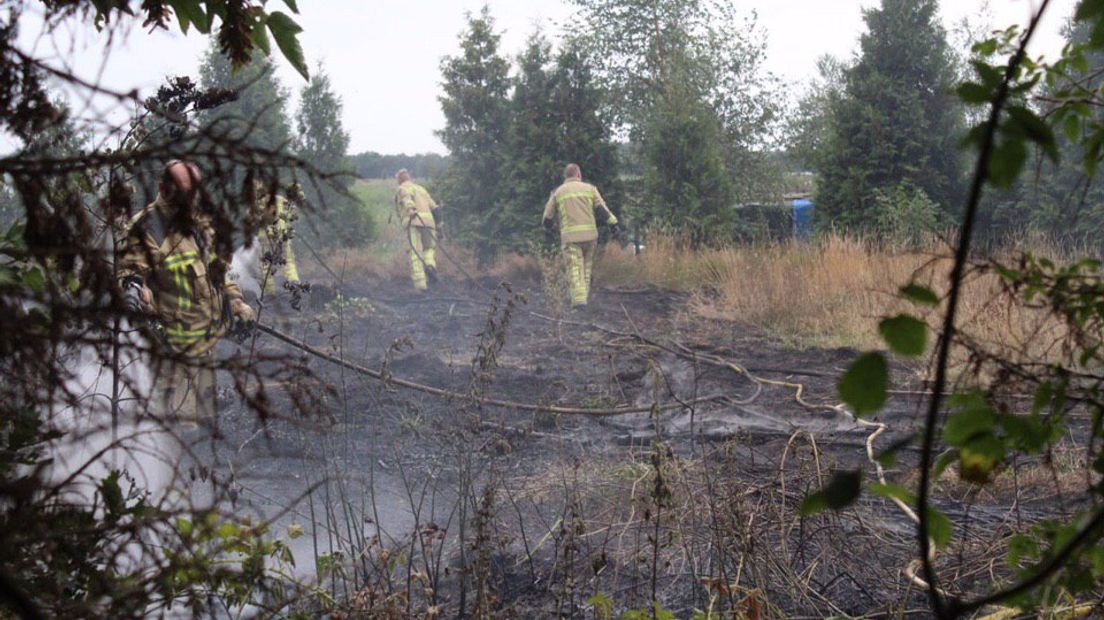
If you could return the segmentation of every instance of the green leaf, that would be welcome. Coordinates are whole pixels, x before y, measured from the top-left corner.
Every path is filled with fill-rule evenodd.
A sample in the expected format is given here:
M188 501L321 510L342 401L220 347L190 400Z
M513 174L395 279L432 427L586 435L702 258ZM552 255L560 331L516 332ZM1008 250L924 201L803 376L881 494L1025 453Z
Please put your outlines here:
M857 416L865 416L876 412L882 408L886 402L889 382L889 373L888 364L884 355L878 352L866 352L856 359L839 381L838 386L839 395L852 409Z
M36 293L43 293L46 285L46 279L44 270L39 266L35 265L27 268L23 273L22 278L23 284Z
M1074 19L1077 21L1086 21L1098 16L1104 14L1104 0L1082 0L1077 7Z
M935 306L939 304L939 298L934 291L927 287L913 283L902 287L899 291L901 296L915 303L930 306Z
M994 37L986 40L975 43L972 47L972 52L981 56L990 56L998 51L999 43Z
M1054 395L1054 387L1051 381L1045 381L1039 385L1034 396L1032 410L1032 414L1038 414L1052 402Z
M908 357L917 357L922 356L927 346L928 330L926 324L912 316L903 313L895 317L884 319L879 325L879 330L892 351L900 355Z
M938 480L951 464L955 463L959 458L959 451L956 449L952 449L947 451L940 455L935 464L933 469L932 476L932 480Z
M1029 453L1038 453L1044 448L1050 436L1046 425L1038 414L1023 415L1008 413L999 416L999 421L1008 439L1012 440L1016 446Z
M911 493L902 486L894 484L879 484L871 485L870 491L875 495L888 499L895 499L908 504L914 503L915 499Z
M1028 157L1028 151L1023 139L1012 137L1005 140L993 149L988 168L990 182L996 187L1002 189L1011 189L1015 181L1018 177Z
M964 446L972 440L982 435L991 434L996 423L996 415L990 410L967 410L953 414L948 420L943 429L944 441L949 445L957 447Z
M282 53L291 64L305 79L309 81L309 72L298 36L302 29L291 17L281 11L274 11L268 15L267 26Z
M983 435L973 439L959 450L959 474L961 479L976 484L986 484L991 481L992 474L996 467L1005 460L1005 445L1001 440L992 435Z
M299 14L299 10L297 6L297 2L294 0L284 0L284 4L295 14Z
M861 470L836 472L830 481L820 490L806 497L803 501L799 511L802 516L811 516L829 509L836 511L842 510L856 501L861 492L862 474Z
M982 80L984 86L990 90L990 95L987 100L992 100L992 91L998 87L1003 82L1004 76L1001 70L986 63L979 60L972 60L971 64L979 76ZM996 52L996 43L994 40L993 45L993 52Z
M1007 563L1012 568L1021 568L1021 564L1025 561L1032 562L1038 558L1039 554L1039 546L1036 540L1031 535L1025 534L1017 534L1010 539L1008 545Z
M968 104L982 104L990 102L993 97L992 90L981 84L970 82L966 82L959 85L956 90L958 97L964 102Z
M929 507L927 511L929 528L929 535L937 547L944 547L949 544L953 536L953 524L950 519L935 507Z
M242 529L234 523L230 522L224 522L217 529L217 534L220 539L225 540L238 536Z
M598 592L587 599L586 603L593 608L595 617L601 619L607 619L612 618L614 601L608 595L602 592Z
M252 29L251 35L251 39L255 46L267 55L271 54L271 43L266 30L264 27L257 27Z
M199 32L203 34L209 33L210 27L210 22L209 17L205 14L200 0L170 0L168 4L171 6L178 19L182 32L187 35L189 24L194 25Z
M1059 157L1056 140L1052 128L1031 110L1023 106L1009 106L1007 112L1013 124L1029 139L1039 145L1052 161L1057 162Z
M184 518L178 518L176 521L176 528L182 537L189 538L194 529L192 521Z
M987 133L987 123L981 123L969 129L961 141L962 147L969 147L980 148L984 140Z
M104 507L107 515L116 518L122 516L125 511L125 502L119 482L120 476L120 472L114 469L106 478L102 479L99 485L99 492L104 501Z

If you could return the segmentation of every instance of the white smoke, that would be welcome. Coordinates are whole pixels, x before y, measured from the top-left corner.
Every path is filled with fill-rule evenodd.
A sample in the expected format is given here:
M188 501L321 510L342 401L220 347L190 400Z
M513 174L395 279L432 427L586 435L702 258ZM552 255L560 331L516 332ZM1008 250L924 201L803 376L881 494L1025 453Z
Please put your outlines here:
M248 247L242 247L235 252L232 259L230 271L230 277L237 282L245 292L251 292L257 297L261 297L261 287L258 281L258 275L261 271L260 266L260 243L255 239Z
M55 404L49 413L49 427L65 434L51 445L52 463L48 472L49 481L56 484L72 479L69 500L89 503L93 502L96 485L113 470L125 471L139 487L148 491L150 500L157 502L166 499L170 490L174 469L179 456L178 443L138 409L137 404L148 402L153 380L149 366L139 353L139 338L124 321L119 364L120 369L117 393L110 359L105 359L93 346L70 352L72 376L64 386L67 393L78 397L77 403ZM113 394L118 404L114 421L112 411Z

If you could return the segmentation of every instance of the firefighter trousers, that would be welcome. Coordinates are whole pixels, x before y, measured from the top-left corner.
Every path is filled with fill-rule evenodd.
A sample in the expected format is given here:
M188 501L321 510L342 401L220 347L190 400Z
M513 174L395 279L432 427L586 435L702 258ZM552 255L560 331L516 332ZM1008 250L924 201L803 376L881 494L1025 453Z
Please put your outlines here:
M570 282L571 304L574 307L586 305L588 300L593 268L597 253L597 241L590 241L586 242L568 242L563 245L563 252L565 259L568 278Z
M300 282L292 244L290 240L281 244L268 240L262 248L264 254L268 255L271 261L266 261L263 255L261 259L261 278L264 284L264 290L266 297L276 294L279 290L277 286L278 272L283 271L283 281L295 283Z
M213 423L216 416L216 379L214 365L215 359L213 349L202 354L173 359L163 359L158 361L155 367L153 395L153 403L160 418L166 423L182 423L190 425L202 422Z
M416 290L427 290L426 268L436 270L436 248L437 242L435 229L427 227L415 226L408 227L409 235L412 282Z

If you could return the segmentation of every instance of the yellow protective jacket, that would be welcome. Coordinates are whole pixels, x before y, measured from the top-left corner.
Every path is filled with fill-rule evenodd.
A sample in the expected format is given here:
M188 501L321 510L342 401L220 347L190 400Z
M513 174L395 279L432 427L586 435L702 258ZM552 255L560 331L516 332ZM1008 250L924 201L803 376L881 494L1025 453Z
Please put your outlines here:
M275 196L271 221L263 230L264 246L264 251L275 254L278 249L282 249L282 255L284 262L284 274L287 281L298 282L299 278L293 250L290 219L291 215L287 207L287 199L282 196Z
M408 180L398 186L395 196L395 201L402 226L406 228L410 226L435 229L436 225L433 214L439 207L425 188Z
M136 215L129 222L122 250L117 259L117 272L121 282L136 276L150 289L155 316L162 323L168 343L176 352L199 356L211 350L226 330L231 302L244 299L238 284L227 279L229 259L217 256L214 244L215 234L209 220L201 219L195 227L195 232L179 230L171 221L170 208L159 198Z
M594 241L598 239L596 216L597 211L605 224L612 225L617 224L617 219L609 209L595 186L580 180L571 179L566 181L551 194L544 210L543 220L550 220L558 214L561 239L562 243L576 243Z

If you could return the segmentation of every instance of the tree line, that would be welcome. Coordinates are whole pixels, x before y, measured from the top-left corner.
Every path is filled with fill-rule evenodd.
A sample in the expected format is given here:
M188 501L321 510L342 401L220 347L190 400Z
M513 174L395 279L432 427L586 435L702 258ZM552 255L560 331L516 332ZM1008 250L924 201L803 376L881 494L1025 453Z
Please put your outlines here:
M446 123L437 133L449 155L347 154L348 135L342 127L340 101L322 68L304 90L293 122L285 108L286 94L264 58L234 73L210 51L200 70L202 86L241 89L239 99L210 114L254 120L253 140L273 147L288 143L327 169L345 171L350 177L389 179L401 167L424 179L448 207L454 236L487 259L505 251L526 251L541 238L537 214L568 161L579 163L638 237L660 227L695 245L719 245L756 237L762 230L746 204L778 204L798 173L814 173L817 228L915 243L947 228L958 214L969 173L962 143L971 118L954 85L975 73L967 50L981 35L952 38L940 21L938 0L885 0L864 12L865 29L853 58L823 57L804 94L793 101L779 78L765 69L766 36L754 19L719 1L680 0L658 4L641 0L571 0L578 12L556 32L536 29L518 54L502 50L500 33L488 7L469 16L455 53L442 60L440 102ZM994 240L1030 231L1086 239L1104 222L1104 203L1097 183L1076 170L1078 135L1058 135L1061 164L1042 159L1029 146L1021 156L1038 160L1036 173L985 199L978 219L982 236ZM371 217L345 195L316 193L312 198L331 205L331 213L305 227L320 241L360 242L373 237ZM1086 26L1073 23L1065 33L1071 42L1087 40ZM1093 81L1100 59L1092 57L1076 79ZM1043 111L1046 104L1037 98L1027 103Z
M779 203L798 172L814 173L817 230L855 233L910 244L947 229L959 214L969 176L969 162L962 145L972 118L955 85L975 75L977 63L968 50L989 35L985 25L951 35L940 20L938 0L885 0L864 11L865 29L853 58L824 57L802 95L791 101L781 80L763 67L767 41L753 16L742 15L728 3L698 0L655 3L642 0L572 0L578 11L556 35L538 30L516 56L506 56L490 10L470 15L456 53L441 62L445 127L438 134L452 156L437 188L457 214L460 236L486 254L526 248L537 237L537 213L566 161L578 161L638 233L661 226L695 245L728 243L754 237L758 228L739 205ZM1098 184L1077 171L1076 138L1072 129L1058 147L1069 154L1058 163L1043 161L1031 145L1015 156L1039 161L1037 172L983 201L979 222L983 239L995 240L1032 231L1084 239L1098 230L1104 215ZM1092 57L1070 81L1098 80L1099 58ZM1074 43L1088 38L1087 26L1071 23L1065 34ZM1045 93L1025 103L1045 114Z

